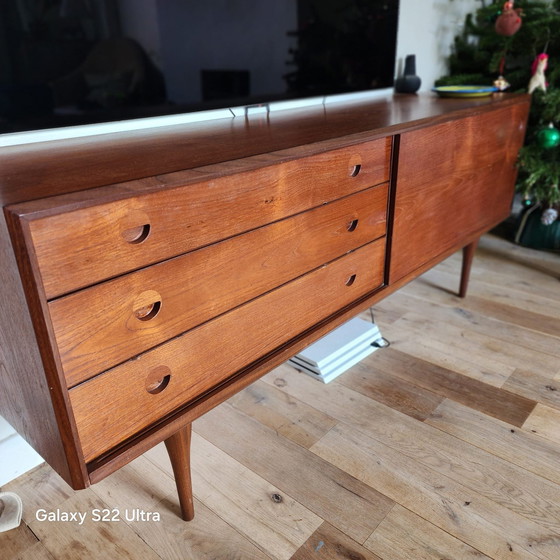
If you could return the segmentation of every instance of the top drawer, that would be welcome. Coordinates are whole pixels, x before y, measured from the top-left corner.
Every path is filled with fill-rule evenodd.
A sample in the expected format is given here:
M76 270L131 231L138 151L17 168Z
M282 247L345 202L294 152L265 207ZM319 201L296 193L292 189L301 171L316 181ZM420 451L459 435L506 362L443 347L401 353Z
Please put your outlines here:
M201 180L188 185L166 188L157 187L150 192L138 182L144 193L124 195L123 199L106 202L107 198L115 195L110 188L94 189L87 192L88 201L76 203L71 194L11 206L7 210L20 219L33 245L47 300L101 281L166 259L320 205L388 180L391 139L386 138L354 146L275 164L264 163L259 167L244 171L244 160L212 167L211 176L200 174ZM119 192L120 186L114 185L115 192ZM126 187L134 189L134 183Z

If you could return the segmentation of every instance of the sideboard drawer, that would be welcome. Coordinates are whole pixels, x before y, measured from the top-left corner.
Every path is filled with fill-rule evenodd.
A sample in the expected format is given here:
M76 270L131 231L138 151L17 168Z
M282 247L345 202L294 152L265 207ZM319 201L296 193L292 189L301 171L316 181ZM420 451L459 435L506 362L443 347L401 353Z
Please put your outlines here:
M190 184L176 184L180 173L157 177L151 190L140 181L126 185L114 185L114 192L108 187L90 191L80 203L71 194L12 206L8 209L27 224L47 300L172 257L312 208L375 185L388 181L391 140L386 138L294 160L276 163L270 157L259 164L251 160L244 166L244 160L230 164L220 164L200 169L200 181L191 178L197 174L190 173Z
M219 384L235 373L286 343L300 333L364 295L380 287L383 281L386 239L382 238L198 327L180 336L71 389L69 394L85 459L90 461Z
M48 306L65 376L69 387L73 386L166 340L235 307L371 241L385 235L388 187L384 184L334 202L172 259L51 301Z

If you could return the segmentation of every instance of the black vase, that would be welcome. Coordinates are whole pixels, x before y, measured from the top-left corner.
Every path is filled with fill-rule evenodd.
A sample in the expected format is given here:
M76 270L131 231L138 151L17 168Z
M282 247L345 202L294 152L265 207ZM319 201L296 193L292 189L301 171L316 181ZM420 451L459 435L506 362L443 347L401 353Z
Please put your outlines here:
M416 74L415 55L407 55L405 61L405 66L403 75L396 80L395 87L396 92L401 93L415 93L420 88L421 80Z

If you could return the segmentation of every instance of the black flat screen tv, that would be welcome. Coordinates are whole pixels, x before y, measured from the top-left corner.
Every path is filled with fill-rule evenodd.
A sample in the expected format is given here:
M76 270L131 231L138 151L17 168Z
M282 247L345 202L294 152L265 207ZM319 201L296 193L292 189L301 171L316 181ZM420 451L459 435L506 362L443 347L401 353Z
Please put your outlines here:
M258 104L387 88L393 85L398 17L398 0L0 0L0 133L34 130Z

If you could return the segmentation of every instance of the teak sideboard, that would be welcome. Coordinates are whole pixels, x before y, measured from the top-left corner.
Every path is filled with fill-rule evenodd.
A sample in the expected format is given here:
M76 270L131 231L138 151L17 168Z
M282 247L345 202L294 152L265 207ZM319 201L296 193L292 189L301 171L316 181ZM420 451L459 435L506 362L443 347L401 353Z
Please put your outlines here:
M478 99L439 99L431 95L400 96L222 120L2 148L0 154L1 233L0 412L75 490L102 479L163 440L172 461L184 519L193 517L189 448L192 421L356 314L369 307L461 248L464 256L460 295L466 294L470 265L478 238L509 215L516 173L516 157L524 138L530 100L527 95L500 94Z

